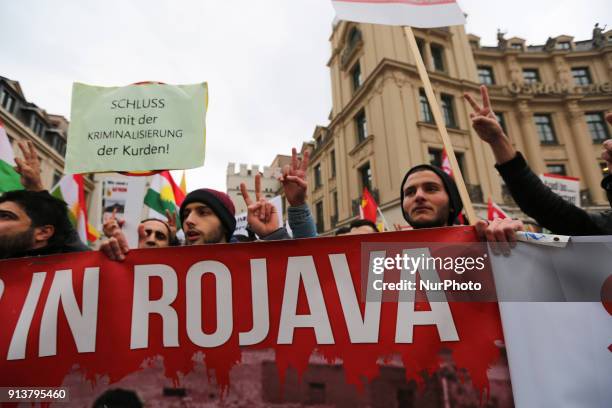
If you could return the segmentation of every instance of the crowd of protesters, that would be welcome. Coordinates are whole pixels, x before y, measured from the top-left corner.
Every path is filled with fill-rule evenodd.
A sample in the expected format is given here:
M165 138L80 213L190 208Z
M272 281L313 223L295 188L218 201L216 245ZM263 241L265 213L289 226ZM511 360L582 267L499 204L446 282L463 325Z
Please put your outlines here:
M161 248L170 246L244 242L257 239L266 241L290 239L288 232L279 222L277 209L261 195L261 175L255 175L255 198L250 196L245 185L241 184L241 192L247 206L248 238L234 235L236 224L234 203L226 193L206 188L194 190L187 194L177 214L166 212L167 220L145 219L138 225L138 248ZM16 159L16 170L21 176L21 183L26 189L6 192L0 198L0 259L35 256L85 251L90 250L80 239L70 221L66 204L43 189L40 177L40 165L38 156L31 142L19 142L23 157ZM553 233L567 235L612 235L612 210L590 213L566 201L551 191L531 170L521 153L515 150L493 112L486 87L481 86L482 106L468 93L465 97L475 111L470 114L473 128L481 139L490 146L496 161L496 167L521 210ZM444 227L458 225L463 207L455 180L439 168L425 163L410 169L403 178L400 193L403 217L413 229ZM288 204L288 222L294 238L312 238L317 236L316 226L306 201L308 187L307 174L309 155L306 151L301 159L293 148L291 164L284 167L279 179ZM481 239L495 243L495 248L506 254L517 241L516 232L525 229L520 220L507 219L493 221L479 220L474 224ZM99 249L112 260L123 261L130 250L123 228L123 222L113 215L104 225L105 238ZM335 235L366 234L379 232L378 226L374 222L366 220L355 220L349 225L338 229ZM603 178L602 185L612 206L612 139L603 144L602 158L608 163L610 174ZM177 239L177 218L186 240L182 243ZM605 119L612 125L612 112Z

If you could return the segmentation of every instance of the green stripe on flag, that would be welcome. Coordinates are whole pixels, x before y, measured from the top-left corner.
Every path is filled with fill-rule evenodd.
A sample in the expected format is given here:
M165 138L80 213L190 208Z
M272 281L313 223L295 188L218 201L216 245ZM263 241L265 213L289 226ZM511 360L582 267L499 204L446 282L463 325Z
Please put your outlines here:
M167 201L162 199L160 193L152 189L149 189L146 194L144 200L144 204L146 205L160 214L165 215L165 209L172 213L176 212L176 206L174 202Z
M23 185L20 182L20 175L9 164L2 160L0 160L0 192L5 192L15 190L20 190L24 189Z

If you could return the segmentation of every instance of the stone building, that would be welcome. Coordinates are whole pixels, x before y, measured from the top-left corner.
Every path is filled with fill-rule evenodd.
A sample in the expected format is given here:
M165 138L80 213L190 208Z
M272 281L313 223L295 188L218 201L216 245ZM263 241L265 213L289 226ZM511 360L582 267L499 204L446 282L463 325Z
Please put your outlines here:
M415 30L418 45L426 65L471 198L480 216L486 216L486 203L489 197L514 216L522 216L507 193L495 169L493 156L471 127L469 116L471 108L462 97L464 91L478 95L481 82L490 86L493 106L514 145L523 152L537 173L554 173L580 178L583 202L587 207L608 205L599 184L601 177L600 143L610 136L610 129L603 119L604 112L612 107L612 30L604 33L596 27L593 39L575 42L569 35L552 38L543 46L527 46L522 38L507 39L500 33L498 46L482 47L477 36L466 34L462 25L448 28ZM372 192L389 224L404 223L400 207L400 184L406 171L414 165L425 163L441 164L443 147L410 50L402 28L341 21L335 25L331 37L331 54L328 64L331 75L333 107L328 125L315 127L313 142L306 143L302 149L312 149L309 176L312 186L309 200L320 232L327 233L357 217L364 186Z
M39 155L41 162L41 174L43 185L47 188L51 188L63 176L64 160L67 140L68 120L62 116L50 114L35 104L27 100L18 81L0 76L0 121L5 129L14 152L17 157L23 156L16 142L24 140L32 141ZM92 187L91 183L88 179L87 187L90 192Z
M246 205L242 196L240 188L240 183L245 183L247 187L250 197L255 201L255 175L261 172L258 165L251 165L250 167L246 164L239 164L237 169L235 163L229 163L227 168L226 181L227 192L234 203L237 215L246 211ZM277 179L280 169L276 167L263 166L261 173L262 177L261 183L262 192L265 198L271 198L277 195L280 185Z

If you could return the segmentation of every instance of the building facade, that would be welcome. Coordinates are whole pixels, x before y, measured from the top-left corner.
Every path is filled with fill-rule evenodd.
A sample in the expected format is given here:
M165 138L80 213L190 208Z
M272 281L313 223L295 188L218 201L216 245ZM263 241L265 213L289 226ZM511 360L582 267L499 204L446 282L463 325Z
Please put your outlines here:
M16 157L23 157L17 143L24 140L32 142L38 152L41 163L41 176L44 187L51 188L63 176L64 160L66 149L68 122L63 116L49 114L35 104L27 101L21 88L19 82L0 76L0 120L5 129Z
M280 184L277 178L280 173L280 168L264 166L261 172L258 165L251 165L250 167L246 164L239 164L238 169L235 163L229 163L227 168L226 179L226 183L227 193L231 198L235 206L236 214L240 214L247 211L247 207L241 193L240 184L245 183L248 193L252 200L255 200L255 175L261 173L261 191L264 197L269 199L277 195L280 187Z
M524 153L536 172L564 174L580 178L584 203L590 206L607 204L599 185L601 174L600 159L601 141L608 137L610 129L603 119L603 113L612 106L612 32L595 31L593 40L577 42L566 36L550 39L545 46L525 46L525 41L517 38L507 40L500 33L497 47L481 47L478 37L466 34L462 26L414 31L417 41L443 114L469 193L480 216L486 216L486 203L489 197L514 216L520 215L495 169L492 153L472 129L469 115L471 108L461 95L466 92L479 96L479 87L482 82L491 86L492 103L515 146ZM410 50L402 28L342 22L335 25L330 41L332 50L328 64L331 75L333 106L328 126L316 126L312 141L302 147L311 150L309 201L320 233L328 233L356 218L364 186L368 188L381 208L388 225L404 224L400 203L400 185L406 171L415 165L426 163L441 164L443 147Z

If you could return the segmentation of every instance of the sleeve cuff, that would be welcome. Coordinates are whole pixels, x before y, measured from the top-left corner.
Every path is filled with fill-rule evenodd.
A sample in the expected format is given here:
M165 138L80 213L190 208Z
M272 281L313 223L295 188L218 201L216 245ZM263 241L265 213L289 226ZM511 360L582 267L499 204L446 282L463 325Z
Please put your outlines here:
M516 156L512 159L504 163L494 165L504 179L511 178L516 175L520 174L524 169L528 167L527 163L521 153L517 152Z

